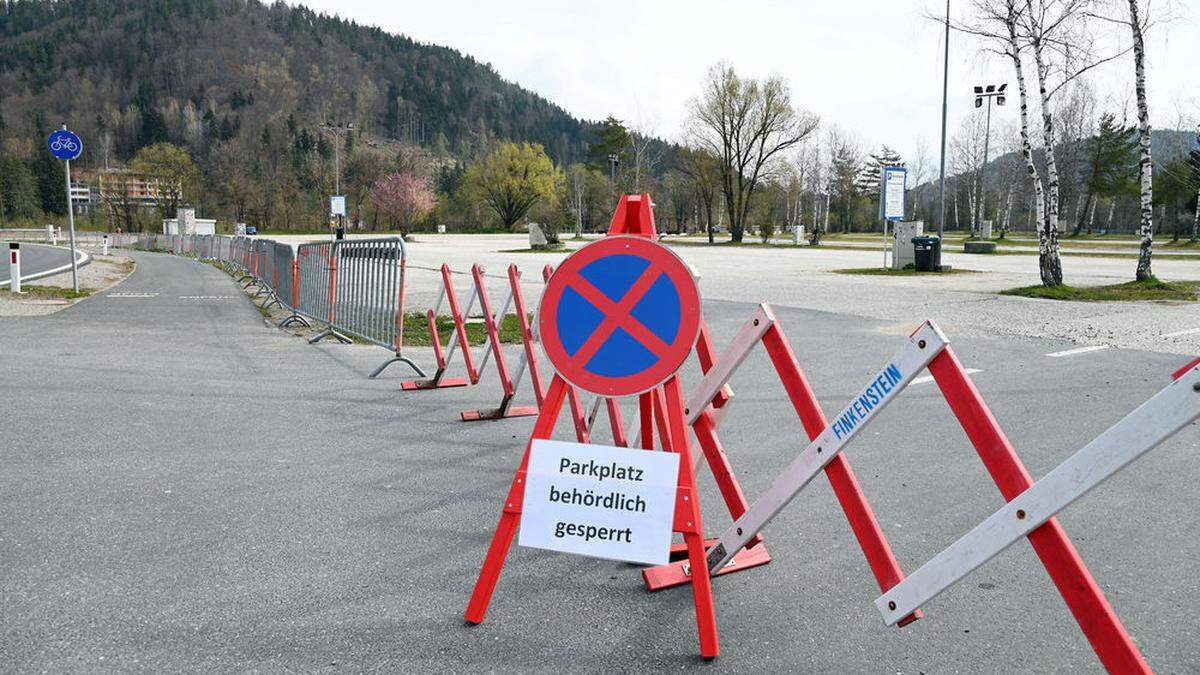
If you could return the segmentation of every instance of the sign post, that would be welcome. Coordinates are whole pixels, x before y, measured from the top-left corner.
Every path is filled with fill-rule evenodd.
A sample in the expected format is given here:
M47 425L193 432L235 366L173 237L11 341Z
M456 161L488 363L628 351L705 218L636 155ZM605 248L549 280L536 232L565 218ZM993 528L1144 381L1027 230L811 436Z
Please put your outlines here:
M888 223L894 221L903 221L905 212L905 199L906 171L905 167L884 166L881 184L882 191L881 198L881 215L883 226L883 268L887 270L888 232Z
M69 229L69 236L73 290L78 294L79 288L77 268L76 243L71 190L71 179L70 162L81 155L83 147L81 139L75 134L67 129L65 122L60 129L50 134L47 142L50 153L60 160L64 161L67 214Z

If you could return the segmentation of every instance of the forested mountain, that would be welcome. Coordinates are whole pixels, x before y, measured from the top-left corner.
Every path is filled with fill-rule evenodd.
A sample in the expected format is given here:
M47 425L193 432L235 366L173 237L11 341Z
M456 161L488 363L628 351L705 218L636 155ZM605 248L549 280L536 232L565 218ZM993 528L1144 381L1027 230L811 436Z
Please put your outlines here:
M323 119L355 121L367 135L410 141L436 150L462 154L495 138L541 143L560 165L581 157L587 125L541 97L501 78L492 68L456 51L280 2L268 6L253 0L17 0L0 3L0 102L6 122L0 134L41 136L50 125L66 120L92 140L111 134L111 152L118 158L128 157L140 146L165 139L193 144L242 134L257 139L265 127L281 128L290 114L301 125L314 125Z

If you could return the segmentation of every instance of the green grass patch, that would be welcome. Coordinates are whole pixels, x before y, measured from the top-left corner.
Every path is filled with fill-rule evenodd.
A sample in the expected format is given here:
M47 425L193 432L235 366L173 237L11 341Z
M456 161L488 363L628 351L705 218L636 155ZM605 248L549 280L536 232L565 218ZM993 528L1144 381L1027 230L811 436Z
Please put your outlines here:
M405 314L404 325L404 344L414 346L432 346L432 341L425 312L411 312ZM521 342L521 335L517 315L509 314L504 317L499 328L501 342L507 344L516 344ZM466 325L467 339L473 345L481 344L487 340L486 328L481 318L476 317L467 319ZM455 328L453 318L447 315L439 315L436 320L437 328L442 344L447 343ZM529 321L533 322L533 315L529 314Z
M952 274L968 274L979 273L979 270L974 270L959 268L951 268L941 272L918 271L912 268L908 268L897 270L869 267L867 268L848 268L829 270L833 273L851 275L886 276L934 276Z
M1037 285L1004 290L1001 294L1035 298L1075 301L1196 301L1200 286L1200 281L1165 282L1155 278L1143 281L1133 281L1120 284L1092 287L1075 287L1067 285L1049 286Z
M497 250L500 253L554 253L565 254L573 252L573 250L564 246L560 246L555 248L548 248L538 249L530 248L508 249Z
M23 297L43 299L65 299L70 300L88 297L93 294L93 289L82 288L77 292L72 289L54 286L30 285L22 285L22 295L15 297ZM8 297L14 297L9 288L0 291Z

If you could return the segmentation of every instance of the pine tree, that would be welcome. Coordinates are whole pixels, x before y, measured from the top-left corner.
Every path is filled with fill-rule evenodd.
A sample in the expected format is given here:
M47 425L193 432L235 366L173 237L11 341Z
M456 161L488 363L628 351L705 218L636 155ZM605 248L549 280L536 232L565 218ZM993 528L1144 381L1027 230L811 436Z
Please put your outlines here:
M1097 133L1087 140L1085 150L1086 162L1084 167L1083 186L1086 193L1085 203L1072 235L1079 235L1094 210L1094 201L1099 195L1112 199L1123 193L1134 178L1137 150L1137 141L1132 129L1118 124L1113 114L1107 112L1101 116Z
M609 172L609 156L615 154L621 163L625 162L628 149L631 143L629 132L622 122L613 116L609 116L593 131L596 141L588 143L588 156L589 164L594 168Z
M46 152L41 152L36 155L31 167L37 186L38 198L42 212L62 215L66 215L65 175L63 163Z

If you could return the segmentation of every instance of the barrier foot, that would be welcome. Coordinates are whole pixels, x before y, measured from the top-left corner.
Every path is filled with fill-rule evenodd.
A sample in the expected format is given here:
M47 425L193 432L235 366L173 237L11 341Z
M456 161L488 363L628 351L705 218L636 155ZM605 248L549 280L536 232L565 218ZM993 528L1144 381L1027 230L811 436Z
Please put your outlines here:
M307 327L311 327L311 325L304 317L294 314L281 321L277 326L277 328L284 328L297 323Z
M464 411L460 413L461 421L478 421L511 418L537 415L539 411L538 406L513 406L506 409L502 408L487 410L478 410Z
M671 548L671 557L686 556L681 560L658 566L643 569L642 574L647 590L652 592L687 584L691 582L691 566L686 557L687 553L686 544L674 544ZM765 546L761 543L748 549L741 549L725 566L709 575L714 577L755 568L770 563L772 559ZM717 543L717 539L708 539L703 543L706 549Z
M314 344L328 337L332 337L342 344L352 344L353 340L331 328L328 328L308 340L308 344Z
M401 383L401 389L407 391L436 389L468 386L469 382L466 378L447 378L439 381L431 379L406 381Z
M268 309L274 305L278 305L282 307L282 304L277 297L272 297L260 308L264 309Z
M423 378L426 377L425 373L411 360L406 357L396 355L386 361L375 369L367 378L374 379L379 375L390 365L394 363L401 362L406 364L411 367L418 376Z

